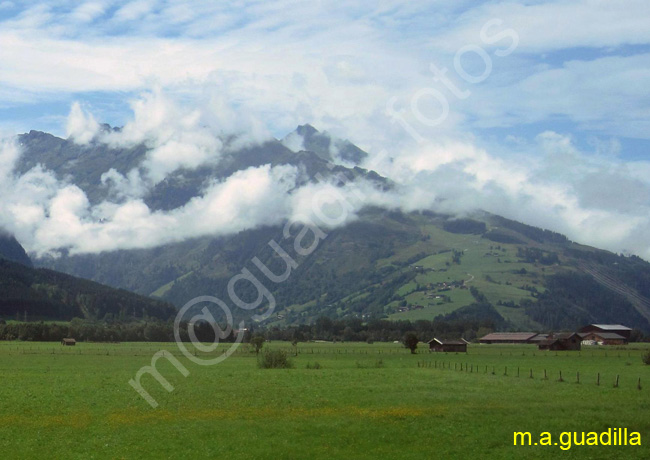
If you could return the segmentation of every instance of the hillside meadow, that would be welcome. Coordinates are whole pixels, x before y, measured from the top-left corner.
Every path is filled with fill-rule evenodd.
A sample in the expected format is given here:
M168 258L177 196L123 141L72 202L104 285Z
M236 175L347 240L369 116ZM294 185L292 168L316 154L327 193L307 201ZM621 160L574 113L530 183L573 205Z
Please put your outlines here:
M258 369L255 353L245 344L221 364L201 367L182 356L174 343L79 343L73 348L52 343L2 342L0 348L0 450L3 458L142 458L321 459L344 458L366 459L477 458L650 458L650 368L640 359L648 344L633 344L627 347L584 347L582 352L541 352L532 346L496 345L470 345L467 354L429 353L421 343L416 356L396 343L301 343L295 348L284 342L265 343L264 350L282 348L292 355L293 369ZM565 451L558 446L513 446L513 431L530 431L534 437L549 431L556 439L561 432L588 431L602 432L611 427L641 432L642 446L573 446ZM190 373L185 378L164 358L156 366L175 388L167 393L153 377L145 375L141 382L160 405L154 410L127 383L141 367L150 364L153 354L163 349L175 354ZM613 387L618 374L619 387Z

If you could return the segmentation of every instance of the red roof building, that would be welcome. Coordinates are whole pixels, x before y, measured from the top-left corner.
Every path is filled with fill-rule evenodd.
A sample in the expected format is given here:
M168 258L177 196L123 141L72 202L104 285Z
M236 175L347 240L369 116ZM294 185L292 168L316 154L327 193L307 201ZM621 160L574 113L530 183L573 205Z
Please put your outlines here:
M532 343L532 340L539 334L534 332L505 332L501 333L492 333L485 336L478 340L483 344L504 343L521 344L525 344Z

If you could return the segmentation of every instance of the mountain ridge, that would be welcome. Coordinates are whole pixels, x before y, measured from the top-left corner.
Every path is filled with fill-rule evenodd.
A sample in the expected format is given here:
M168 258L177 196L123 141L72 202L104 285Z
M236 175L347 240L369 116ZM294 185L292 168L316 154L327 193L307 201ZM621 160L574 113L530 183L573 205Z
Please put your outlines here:
M11 242L12 251L17 251L16 244L26 254L14 237L0 237L0 318L27 320L42 319L53 320L70 320L76 317L91 320L115 319L124 321L139 320L149 317L166 320L175 315L175 308L169 304L124 290L117 289L94 282L44 268L34 268L29 264L6 257L6 245L2 244L5 239Z
M22 246L13 235L5 232L0 229L0 259L4 259L24 265L28 267L33 267L33 263Z
M293 272L290 280L271 289L279 307L267 324L279 326L309 323L322 316L370 319L413 320L484 315L503 318L499 327L513 329L532 328L537 329L574 328L585 322L626 321L650 332L650 264L637 257L627 257L572 242L563 235L484 212L456 216L429 211L411 212L365 207L354 222L341 228L327 229L328 236ZM216 295L226 299L228 280L257 258L279 273L284 267L267 245L269 240L283 242L282 226L261 226L225 236L204 236L152 248L70 256L63 250L62 258L40 258L36 264L169 301L179 307L198 295ZM224 153L218 164L179 170L156 186L143 200L155 210L174 209L198 195L205 181L223 178L250 166L291 164L304 172L299 183L306 184L320 173L330 178L339 172L352 180L362 177L382 189L391 189L390 180L357 166L348 167L333 163L332 142L347 146L346 141L335 141L310 125L300 125L291 135L300 136L299 142L278 139ZM39 162L77 183L96 201L106 197L97 181L103 167L114 166L106 158L120 158L117 164L123 172L137 166L148 150L144 145L112 150L92 143L84 148L65 140L33 132L21 141L26 152L21 171ZM241 296L254 298L254 292L243 290ZM354 146L348 150L359 155L362 150ZM48 142L59 147L48 152Z

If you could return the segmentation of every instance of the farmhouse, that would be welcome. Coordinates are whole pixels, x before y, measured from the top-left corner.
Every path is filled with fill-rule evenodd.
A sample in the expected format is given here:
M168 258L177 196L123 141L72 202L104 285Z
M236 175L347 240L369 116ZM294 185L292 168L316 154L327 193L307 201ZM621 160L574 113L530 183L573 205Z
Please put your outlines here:
M618 324L591 324L582 328L579 332L582 333L596 332L609 333L614 333L622 336L626 339L629 340L632 330L632 329L622 325Z
M75 346L76 344L76 340L73 338L63 338L61 342L61 345L68 346Z
M612 345L624 345L628 343L628 339L621 335L616 333L610 332L590 332L588 333L580 333L580 335L584 344Z
M563 333L558 333L552 334L546 339L538 343L538 348L541 350L553 350L557 351L564 350L580 351L582 339L579 334L572 332L567 332Z
M430 348L430 352L467 352L467 342L463 340L444 340L435 338L428 342Z
M532 343L532 340L539 334L532 332L505 332L503 333L492 333L485 336L479 339L480 343L485 344L502 343L521 344L525 344Z

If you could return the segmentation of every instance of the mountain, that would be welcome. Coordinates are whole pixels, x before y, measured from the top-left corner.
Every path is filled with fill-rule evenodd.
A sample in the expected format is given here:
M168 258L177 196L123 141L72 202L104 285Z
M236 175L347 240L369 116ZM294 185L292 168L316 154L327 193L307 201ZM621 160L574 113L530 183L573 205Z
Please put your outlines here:
M301 142L300 147L301 150L313 152L325 161L333 161L336 157L340 158L344 162L356 165L360 164L369 154L348 141L334 138L326 133L322 133L308 123L304 125L298 126L296 130L285 137L282 142L285 144L291 144L295 141Z
M277 301L277 309L265 323L271 327L314 322L319 316L401 320L464 319L488 319L495 329L569 330L591 322L618 322L650 332L650 264L637 257L628 257L578 244L559 234L482 212L460 217L429 212L407 213L367 207L352 224L329 231L307 258L295 255L292 238L284 238L282 226L265 226L222 237L203 237L149 249L127 250L35 260L36 264L167 301L179 307L198 295L213 295L228 300L227 282L244 268L264 277L252 262L255 256L277 274L286 268L282 259L268 244L272 239L280 244L299 264L284 283L264 283ZM385 190L393 187L389 180L355 165L366 153L346 141L336 140L306 124L281 140L272 140L259 145L236 149L232 140L224 139L224 152L220 162L190 170L178 170L155 187L143 199L153 209L173 209L199 194L205 183L251 166L293 164L305 172L301 180L309 183L318 173L328 176L340 172L352 177L364 177ZM82 188L94 203L107 197L99 179L108 168L115 168L123 174L138 166L148 151L144 145L114 150L101 143L80 146L44 133L31 132L20 137L24 152L19 168L22 172L39 163ZM237 293L246 301L253 301L258 293L244 284ZM334 157L344 160L349 167L332 164Z
M442 315L456 317L476 303L489 304L489 314L500 316L503 329L570 329L592 322L621 322L650 332L650 264L636 257L622 256L573 243L560 235L484 213L465 220L432 213L406 214L370 208L363 213L360 220L343 228L330 231L314 253L303 259L296 257L299 265L284 284L265 283L279 304L269 324L278 326L314 322L319 316L429 320ZM267 227L220 238L203 238L157 248L68 257L40 262L56 268L169 301L180 306L198 295L213 295L228 300L227 285L232 276L246 267L258 274L251 261L256 256L275 273L282 273L285 267L267 243L275 239L293 258L292 241L283 240L282 227ZM255 298L255 292L237 292L247 302Z
M34 269L21 246L13 237L1 237L0 243L0 262L0 319L10 319L69 320L75 317L90 319L106 319L111 318L124 320L139 319L150 317L166 320L173 316L177 310L171 305L164 302L135 294L131 292L102 285L98 283L45 269ZM8 257L18 253L18 261L14 258Z
M298 127L294 134L304 133L307 144L320 146L317 151L303 150L294 152L278 140L273 139L258 145L239 147L235 137L222 138L223 148L217 164L205 164L195 169L180 168L155 185L151 191L144 197L144 201L152 211L173 209L185 205L192 198L199 195L211 181L224 179L241 170L268 164L272 166L285 165L299 166L305 173L300 185L319 174L326 178L344 172L351 178L364 177L385 187L389 185L388 181L375 173L355 166L367 154L347 141L339 140L318 132L312 127ZM58 180L69 180L83 190L92 204L96 204L109 197L107 186L101 182L102 175L112 169L125 176L132 170L140 168L149 148L144 144L117 148L96 140L85 146L40 131L31 131L18 137L23 153L15 169L16 174L22 174L39 165L55 173ZM331 164L329 154L324 154L330 145L340 149L341 156L349 160L357 159L351 168Z
M4 233L0 229L0 259L3 259L19 263L28 267L32 267L32 262L24 249L13 236Z

